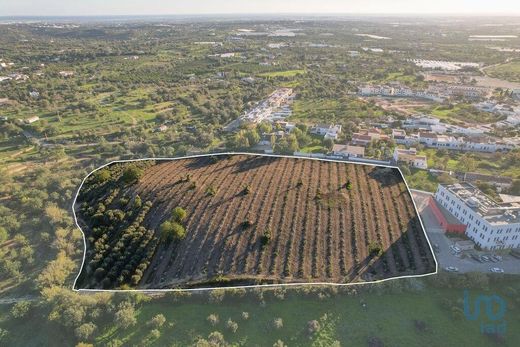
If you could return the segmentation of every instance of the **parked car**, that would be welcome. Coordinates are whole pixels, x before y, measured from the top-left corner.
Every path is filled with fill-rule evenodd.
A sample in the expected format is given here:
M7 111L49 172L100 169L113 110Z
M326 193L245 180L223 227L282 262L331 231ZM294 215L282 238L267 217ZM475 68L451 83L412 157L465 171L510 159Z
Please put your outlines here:
M451 245L450 248L454 253L460 253L462 250L458 247L454 245Z
M489 256L490 260L495 263L500 261L502 259L499 259L496 255L493 255Z
M504 273L504 270L502 268L494 267L495 268L491 268L490 271L493 273Z
M482 263L483 262L479 255L474 253L473 253L469 256L471 256L471 258L477 261Z
M496 259L496 261L502 261L503 259L503 257L499 255L495 255L495 254L491 256L492 259Z
M450 272L457 272L460 270L456 267L452 266L447 266L449 267L445 267L445 271Z
M481 256L481 260L485 261L483 262L488 262L492 260L488 257L489 256L483 255Z

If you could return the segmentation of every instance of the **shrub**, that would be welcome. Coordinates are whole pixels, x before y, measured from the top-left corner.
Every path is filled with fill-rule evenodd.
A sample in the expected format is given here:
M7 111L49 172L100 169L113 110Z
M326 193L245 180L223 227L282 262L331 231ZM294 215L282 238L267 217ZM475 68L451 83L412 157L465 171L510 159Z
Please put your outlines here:
M166 321L166 319L164 315L162 314L156 314L149 323L151 325L157 329L158 328L162 327Z
M226 323L226 328L235 334L238 329L238 323L235 322L230 319L228 319L228 321Z
M159 330L157 329L152 329L149 334L148 339L151 340L155 340L159 339L161 334Z
M12 307L11 312L10 310L11 314L14 318L22 318L29 312L31 305L32 304L28 301L19 301Z
M122 179L124 183L129 184L137 182L143 174L143 170L134 165L129 165L129 166L125 168L123 172Z
M186 235L186 231L184 227L180 224L176 222L166 221L161 224L160 229L161 237L168 241L172 240L180 240L184 239Z
M242 195L247 195L251 193L251 189L250 185L246 185L243 189L242 193L244 194Z
M345 187L347 190L351 190L352 188L352 184L350 180L347 180L346 185L345 183Z
M173 209L172 214L172 219L176 222L180 223L185 220L186 216L187 218L187 214L186 210L181 207L177 207Z
M215 196L217 192L217 188L212 185L211 185L206 188L206 194L209 196Z
M206 320L213 326L217 325L219 322L219 316L215 314L210 314L207 318Z
M93 334L97 328L95 324L88 322L90 323L85 323L81 325L75 329L75 334L79 339L84 340L88 340Z
M247 228L251 227L253 224L253 222L249 220L244 220L241 224L242 228L246 229Z
M270 229L266 229L261 237L261 242L262 246L266 246L271 241L272 235L271 231Z
M282 318L275 318L272 323L273 328L278 330L282 328L283 328L283 322Z
M94 179L96 183L101 184L106 182L110 180L111 178L111 172L107 169L103 169L96 171L94 174Z
M316 320L312 320L307 322L307 332L309 335L313 335L317 333L320 329L320 325L318 321Z
M375 242L370 242L368 248L369 254L373 256L380 256L383 254L383 250L381 245L379 243Z
M134 208L139 209L142 207L142 200L139 195L136 195L135 199L134 200Z

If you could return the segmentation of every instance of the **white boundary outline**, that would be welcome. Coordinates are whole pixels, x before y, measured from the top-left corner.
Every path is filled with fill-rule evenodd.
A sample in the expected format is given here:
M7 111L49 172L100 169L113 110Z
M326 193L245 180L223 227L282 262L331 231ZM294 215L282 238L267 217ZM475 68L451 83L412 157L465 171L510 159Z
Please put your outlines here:
M216 153L199 154L173 158L148 158L121 160L112 161L95 169L85 176L78 189L72 204L72 209L74 220L76 225L82 233L84 249L82 264L72 286L72 291L83 292L141 292L145 293L150 292L183 292L221 290L231 289L254 288L284 287L297 286L350 286L380 283L392 280L407 278L417 278L430 276L438 273L438 263L430 241L410 189L399 167L395 166L379 164L322 158L318 158L299 156L266 154L264 153L238 152L220 152ZM100 289L76 288L76 283L83 270L86 254L87 247L85 234L79 225L75 211L76 200L84 183L89 176L98 170L116 163L120 163L153 160L156 161L167 161L221 155L242 155L272 157L314 160L343 163L392 168L397 169L403 180L410 196L416 213L428 244L435 263L435 272L416 275L408 275L393 277L372 281L349 283L337 283L321 282L299 283L264 284L254 285L249 285L222 287L196 288L176 288L154 289L139 288L127 289Z

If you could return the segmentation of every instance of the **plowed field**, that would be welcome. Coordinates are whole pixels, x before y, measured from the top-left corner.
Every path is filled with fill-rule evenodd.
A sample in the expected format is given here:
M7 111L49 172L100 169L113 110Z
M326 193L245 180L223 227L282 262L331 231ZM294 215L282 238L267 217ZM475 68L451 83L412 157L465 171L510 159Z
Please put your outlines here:
M86 260L77 287L82 288L185 288L276 283L312 282L347 283L434 272L435 263L407 188L397 169L319 160L238 154L209 156L162 161L139 162L143 174L135 184L121 184L121 173L130 163L116 163L105 169L111 172L111 179L103 184L95 183L92 175L84 182L76 206L78 220L87 238ZM184 239L164 240L159 233L160 225L171 218L172 209L182 207L188 216L181 222L187 233ZM136 207L135 199L138 195L142 203L140 208ZM107 217L107 211L122 211L123 217L114 212ZM101 202L105 210L97 210Z

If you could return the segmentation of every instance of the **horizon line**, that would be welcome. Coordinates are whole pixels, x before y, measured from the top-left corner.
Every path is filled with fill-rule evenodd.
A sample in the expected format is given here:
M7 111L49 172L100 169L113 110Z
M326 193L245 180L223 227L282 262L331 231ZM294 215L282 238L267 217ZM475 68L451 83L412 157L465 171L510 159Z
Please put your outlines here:
M185 16L190 17L233 16L247 15L252 16L271 16L275 17L292 16L320 17L323 16L335 17L358 16L390 16L395 17L399 16L408 17L412 16L425 17L441 17L445 16L478 17L520 17L520 12L511 13L501 12L489 13L491 12L313 12L222 12L209 12L207 13L180 13L158 14L153 13L147 14L55 14L47 14L43 15L35 14L19 15L21 14L4 15L0 15L0 19L14 18L76 18L109 17L178 17Z

